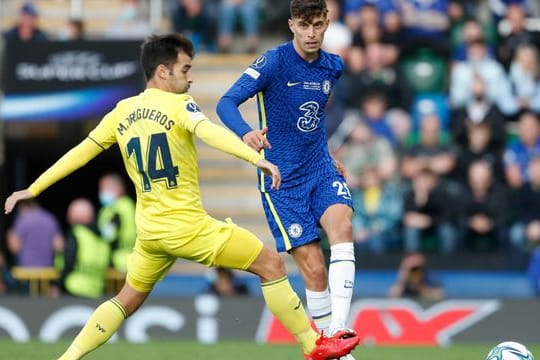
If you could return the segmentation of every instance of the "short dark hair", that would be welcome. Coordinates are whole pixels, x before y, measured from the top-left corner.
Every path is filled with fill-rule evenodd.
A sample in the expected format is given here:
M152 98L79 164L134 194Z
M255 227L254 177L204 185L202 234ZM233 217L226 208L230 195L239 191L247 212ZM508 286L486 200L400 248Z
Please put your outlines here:
M161 64L169 67L177 61L178 54L180 51L186 53L190 58L194 58L194 50L192 42L184 36L178 33L169 33L171 34L159 35L152 35L146 39L142 46L140 61L147 81L152 78L157 67Z
M327 6L325 0L292 0L290 4L290 14L291 18L299 18L309 22L315 17L322 15L326 16L327 12Z

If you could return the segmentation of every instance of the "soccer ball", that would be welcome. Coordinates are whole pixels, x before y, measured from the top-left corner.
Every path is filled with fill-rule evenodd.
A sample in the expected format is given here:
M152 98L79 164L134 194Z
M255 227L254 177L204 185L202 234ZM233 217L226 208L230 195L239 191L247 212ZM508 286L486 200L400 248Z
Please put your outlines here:
M522 344L515 342L511 341L507 341L499 344L492 348L488 354L486 360L534 360L534 358L530 351Z

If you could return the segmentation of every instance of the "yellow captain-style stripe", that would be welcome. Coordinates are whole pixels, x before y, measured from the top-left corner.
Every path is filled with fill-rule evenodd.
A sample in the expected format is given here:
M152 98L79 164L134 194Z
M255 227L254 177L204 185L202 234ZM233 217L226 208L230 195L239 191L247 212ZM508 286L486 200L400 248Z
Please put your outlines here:
M267 123L266 118L264 99L263 93L260 90L257 94L259 105L261 129L265 128ZM263 171L259 171L259 175L260 187L261 192L265 192L264 175ZM261 156L265 159L265 152L264 148L260 151Z
M269 193L264 193L264 195L267 201L273 216L278 226L284 240L285 244L285 250L287 251L291 249L292 247L287 232L284 227L276 211L272 201Z

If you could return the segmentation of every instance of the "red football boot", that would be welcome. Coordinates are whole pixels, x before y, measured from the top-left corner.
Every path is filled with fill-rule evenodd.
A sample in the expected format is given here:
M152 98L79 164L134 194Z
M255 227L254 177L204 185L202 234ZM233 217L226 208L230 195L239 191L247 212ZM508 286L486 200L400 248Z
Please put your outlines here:
M352 329L348 328L340 328L333 331L332 336L333 337L344 339L357 336L356 331Z
M355 334L346 338L342 338L334 336L332 337L327 337L322 335L317 339L315 348L313 350L310 354L304 354L304 360L321 360L336 359L344 356L350 353L360 342L360 338Z

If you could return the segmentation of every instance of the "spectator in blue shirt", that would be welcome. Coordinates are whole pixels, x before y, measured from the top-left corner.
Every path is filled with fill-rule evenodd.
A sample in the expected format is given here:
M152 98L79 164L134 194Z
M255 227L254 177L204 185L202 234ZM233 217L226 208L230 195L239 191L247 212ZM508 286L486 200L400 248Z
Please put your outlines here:
M414 53L419 48L429 48L441 56L448 58L450 54L450 44L447 35L450 25L449 14L448 16L449 5L448 0L429 0L425 1L407 0L403 0L399 2L399 9L402 20L403 33L405 41L402 51L403 56L407 56Z
M504 154L504 161L506 176L509 185L513 188L518 188L525 183L529 182L530 177L528 171L529 163L534 156L540 155L540 130L538 122L538 118L534 113L526 112L519 117L519 138L510 144L508 146Z
M376 136L382 137L389 141L393 146L397 146L397 141L390 127L386 121L387 106L385 96L377 92L373 92L364 96L362 103L362 118L371 129Z

